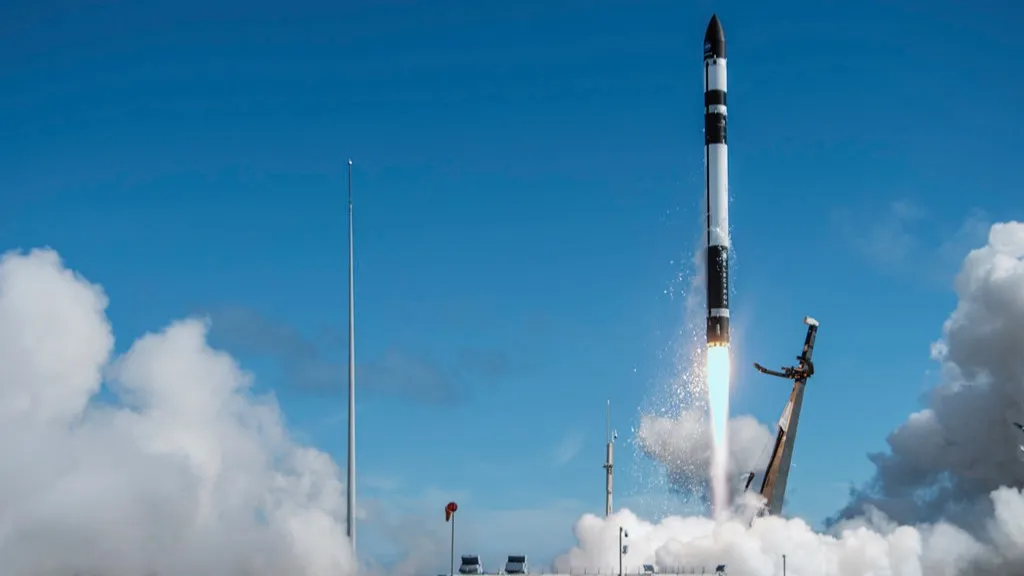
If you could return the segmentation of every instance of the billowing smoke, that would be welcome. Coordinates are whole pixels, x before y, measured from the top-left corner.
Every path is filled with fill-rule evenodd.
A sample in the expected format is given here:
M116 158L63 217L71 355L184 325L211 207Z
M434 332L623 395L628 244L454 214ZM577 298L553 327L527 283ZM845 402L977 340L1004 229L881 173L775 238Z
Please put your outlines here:
M665 417L643 414L637 435L639 444L645 453L665 466L671 488L681 494L705 497L712 456L712 439L707 411L702 409L687 409L677 417ZM774 437L770 430L751 416L740 416L729 419L729 465L734 487L741 487L744 473L761 471L766 467Z
M897 521L907 523L950 518L972 529L992 512L987 495L1000 486L1024 487L1024 455L1019 447L1024 441L1024 433L1012 424L1024 421L1024 235L1024 223L995 224L990 231L988 245L968 254L954 284L959 300L955 310L943 326L943 338L932 346L932 357L941 364L941 382L930 394L927 408L913 414L887 438L890 453L870 455L878 470L873 481L843 512L842 518L857 514L867 504L873 505Z
M732 576L766 576L782 574L783 554L786 558L786 574L794 576L862 576L882 574L896 576L952 576L958 574L990 574L1015 554L1021 542L1002 548L985 546L961 530L945 523L920 527L896 526L877 513L840 529L836 536L816 534L803 519L761 518L751 526L741 520L720 522L702 517L668 517L655 525L638 518L629 510L622 510L607 519L587 514L577 522L574 532L579 544L555 562L561 573L612 572L618 568L618 539L620 526L627 534L628 551L623 558L624 570L634 574L642 570L642 564L657 564L661 573L700 573L701 569L709 571L724 563ZM1014 514L1024 500L1019 492L1005 490L992 497L1009 503L1008 514ZM1009 541L1020 518L1010 518L1006 524L993 524L991 535Z
M623 509L607 520L587 514L574 526L578 545L555 561L561 570L617 570L619 527L629 533L624 566L635 573L645 563L656 563L663 573L677 567L710 569L725 563L731 575L765 576L782 573L783 554L787 560L787 576L855 575L930 576L1024 574L1024 452L1024 433L1011 424L1024 421L1024 224L1014 222L992 226L986 246L969 253L954 283L959 303L943 327L943 339L933 346L933 356L941 365L941 380L930 396L927 408L912 415L889 436L890 453L870 455L878 469L874 479L854 496L852 503L832 521L829 534L815 533L802 519L760 518L751 524L742 514L722 523L699 517L669 517L654 525ZM680 478L700 476L707 467L708 435L701 416L686 414L676 421L647 417L641 430L643 447ZM734 466L741 457L733 453ZM679 442L689 436L694 442Z
M251 394L249 377L229 356L206 345L206 323L195 319L180 321L136 341L124 355L112 359L113 333L105 313L107 299L102 289L65 269L55 251L37 250L27 254L7 253L0 261L0 565L8 575L189 576L199 574L336 576L355 573L343 527L344 501L337 468L327 454L297 445L289 439L274 399Z

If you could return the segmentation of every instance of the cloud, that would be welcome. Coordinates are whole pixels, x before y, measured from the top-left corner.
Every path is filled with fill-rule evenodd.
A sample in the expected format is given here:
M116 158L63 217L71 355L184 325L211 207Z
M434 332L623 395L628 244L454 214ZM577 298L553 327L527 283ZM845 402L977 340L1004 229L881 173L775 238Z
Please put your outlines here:
M727 563L730 573L763 576L782 574L782 555L787 557L787 573L795 576L887 574L894 576L1024 574L1024 463L1019 456L1020 433L1010 422L1024 420L1024 304L1024 223L993 224L985 246L968 253L954 282L959 304L943 325L943 338L933 345L933 357L942 365L942 380L929 397L927 407L909 416L888 438L889 452L870 455L878 470L870 483L854 493L851 503L833 520L829 534L814 533L804 520L768 517L749 522L749 495L737 500L736 514L724 520L673 516L653 524L624 509L607 519L585 514L575 525L576 545L555 561L560 570L617 570L619 527L628 529L630 549L623 562L631 572L645 563L657 563L663 572L679 567L697 570ZM707 426L701 414L685 414L677 419L647 417L639 435L646 450L682 479L699 478L707 470ZM764 437L755 422L748 426L754 437ZM734 420L730 424L733 443L737 443ZM733 454L734 461L750 458Z
M902 264L920 248L916 225L927 217L927 213L916 204L906 199L890 202L886 207L871 214L855 214L849 209L839 209L831 216L834 222L851 243L856 251L869 260L882 266L889 267Z
M887 265L899 264L911 256L918 244L918 240L913 230L914 226L925 218L926 214L922 208L907 200L898 200L890 203L882 217L867 229L865 236L859 238L859 247L868 257Z
M943 227L936 219L920 206L909 200L896 200L879 210L857 213L845 208L835 211L832 216L835 226L858 254L870 262L887 270L910 270L916 275L922 275L930 280L946 282L970 249L984 241L991 223L986 214L978 209L971 210L948 237L941 241L933 241L934 231Z
M935 255L939 265L937 268L943 272L942 282L948 282L948 275L955 271L969 252L974 248L985 243L991 226L991 222L987 215L981 210L972 210L964 219L959 228L947 239L940 243Z
M460 382L450 372L439 365L424 358L409 354L397 349L389 349L378 359L363 363L358 366L357 381L361 386L376 393L392 396L401 396L429 402L454 402L461 398Z
M555 446L552 452L552 458L553 464L557 467L563 466L571 461L578 456L584 445L584 437L582 433L578 431L574 431L565 435Z
M362 396L400 398L411 401L430 403L450 403L462 400L480 383L490 384L514 373L514 367L508 357L497 351L474 349L458 349L451 364L441 363L425 355L392 346L376 357L357 363L357 380ZM282 367L287 383L297 389L311 393L341 393L347 389L347 361L324 355L320 347L292 327L270 320L250 309L238 307L223 307L208 313L212 321L211 341L237 354L272 358ZM347 333L341 336L331 333L331 340L340 354L347 354Z
M355 573L340 518L344 518L344 502L337 467L325 453L292 442L273 398L251 395L251 378L229 356L206 345L207 324L197 319L182 320L139 339L121 357L111 358L114 337L105 312L107 300L102 289L64 268L57 254L49 249L7 254L0 261L0 413L0 530L0 563L8 575L99 574L110 576L220 574L332 576ZM96 400L105 379L114 400L100 403Z

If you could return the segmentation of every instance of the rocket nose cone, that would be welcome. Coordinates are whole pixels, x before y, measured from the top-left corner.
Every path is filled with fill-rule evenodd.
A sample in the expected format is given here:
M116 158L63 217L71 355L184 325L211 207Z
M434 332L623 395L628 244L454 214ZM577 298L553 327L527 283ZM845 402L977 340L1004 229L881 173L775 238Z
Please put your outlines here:
M724 33L720 22L717 15L713 15L707 27L706 32L705 39L720 39L724 40Z
M718 58L725 58L725 39L723 29L717 15L713 15L707 27L704 40L704 57L709 58L713 57Z

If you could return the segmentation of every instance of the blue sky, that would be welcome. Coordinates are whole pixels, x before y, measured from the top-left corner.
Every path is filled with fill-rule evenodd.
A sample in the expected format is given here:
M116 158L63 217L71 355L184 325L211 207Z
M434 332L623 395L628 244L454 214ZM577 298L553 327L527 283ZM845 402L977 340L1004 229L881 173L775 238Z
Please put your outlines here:
M554 550L570 542L569 521L581 511L601 509L604 401L611 398L623 437L676 371L669 348L684 322L680 292L699 233L702 192L702 109L700 43L711 12L720 14L730 46L730 134L736 369L732 407L771 423L788 394L784 384L754 375L749 362L786 363L799 349L804 313L822 320L816 378L809 390L790 485L790 511L817 521L842 506L846 485L872 473L864 453L879 449L933 380L927 348L955 303L949 284L961 257L984 237L984 222L1019 218L1024 85L1020 10L1000 2L817 3L685 2L221 2L72 3L13 0L0 8L0 247L54 246L72 267L106 287L120 350L141 334L190 313L211 315L215 339L255 372L260 388L275 390L295 432L344 461L345 245L344 159L356 160L358 353L365 379L358 411L362 496L391 506L389 514L435 514L440 532L443 502L460 497L463 517L559 510L566 523L547 527ZM625 501L660 488L629 470L643 468L640 457L622 449L616 490ZM385 528L366 527L366 553L389 552Z

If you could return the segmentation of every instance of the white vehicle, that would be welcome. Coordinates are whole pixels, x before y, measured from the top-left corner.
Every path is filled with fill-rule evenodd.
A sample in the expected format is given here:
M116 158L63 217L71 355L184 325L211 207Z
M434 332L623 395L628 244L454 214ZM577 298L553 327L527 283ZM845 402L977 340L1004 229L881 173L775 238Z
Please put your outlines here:
M479 557L475 555L461 555L461 563L459 569L459 574L485 574Z
M504 574L529 574L528 568L527 559L525 555L508 555L505 567Z

